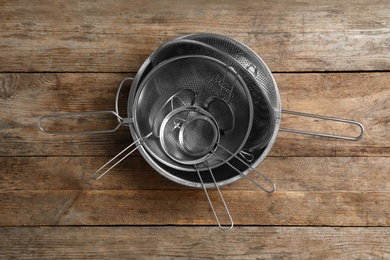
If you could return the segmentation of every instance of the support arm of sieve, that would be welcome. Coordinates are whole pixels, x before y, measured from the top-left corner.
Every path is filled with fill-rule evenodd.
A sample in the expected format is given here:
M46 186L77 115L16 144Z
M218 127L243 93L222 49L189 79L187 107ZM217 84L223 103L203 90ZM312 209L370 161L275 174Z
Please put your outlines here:
M93 178L98 179L102 177L117 165L125 159L136 150L137 150L140 145L148 138L153 134L151 133L146 136L138 139L132 143L120 152L106 163L101 167L93 174ZM118 158L124 153L132 147L136 147L129 152L123 155L123 157L119 159L111 166L105 171L102 173L98 175L98 173L99 173L113 162Z

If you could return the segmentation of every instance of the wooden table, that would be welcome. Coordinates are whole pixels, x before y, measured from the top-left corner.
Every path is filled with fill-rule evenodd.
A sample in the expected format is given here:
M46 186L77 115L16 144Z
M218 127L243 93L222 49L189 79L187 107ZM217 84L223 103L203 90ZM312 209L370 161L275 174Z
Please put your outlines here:
M153 1L3 1L0 7L0 258L110 258L222 258L249 259L257 258L362 259L390 259L390 2L377 0L335 1L292 0L270 1L171 1L167 0ZM98 110L113 110L117 86L123 78L134 75L149 55L162 44L177 37L195 32L212 32L222 34L243 42L260 55L273 72L280 91L283 108L358 120L366 126L366 135L358 142L312 137L280 132L270 154L257 168L276 183L277 191L272 194L263 193L247 180L240 180L221 188L235 222L234 230L222 232L217 227L203 190L190 188L171 182L152 169L139 153L134 154L99 181L91 178L94 171L132 142L128 127L111 134L85 135L46 135L38 130L37 121L40 116L53 113ZM356 134L356 128L299 119L283 114L281 126ZM126 92L120 99L120 105L126 110ZM217 199L217 191L211 190L211 198ZM96 120L92 127L106 126Z

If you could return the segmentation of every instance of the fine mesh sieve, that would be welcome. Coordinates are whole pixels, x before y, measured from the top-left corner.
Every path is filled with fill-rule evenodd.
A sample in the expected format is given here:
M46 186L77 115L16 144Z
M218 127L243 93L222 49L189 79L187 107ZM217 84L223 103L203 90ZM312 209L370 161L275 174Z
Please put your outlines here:
M191 165L202 163L208 163L208 160L218 148L217 145L220 139L217 122L214 119L207 111L201 108L193 106L177 108L167 115L161 125L160 132L160 142L166 154L174 160L182 164Z
M196 115L189 119L184 123L180 129L179 136L179 141L180 145L187 154L194 156L201 156L206 155L211 152L218 142L219 136L218 128L216 122L213 122L210 117L200 115ZM206 161L203 158L201 162Z
M228 151L221 151L223 158L229 159L241 150L249 135L253 120L253 113L252 100L249 92L245 84L241 78L235 71L222 62L210 57L195 55L189 55L172 58L160 63L152 70L148 74L140 85L136 95L133 108L134 128L138 136L143 136L151 131L148 112L146 113L162 93L167 92L189 89L195 93L196 97L192 105L201 108L209 97L218 96L229 100L229 104L238 109L234 109L235 126L229 133L221 136L220 143ZM184 171L195 171L194 167L181 164L169 157L162 149L159 138L153 136L143 142L142 146L157 160L169 167ZM208 167L200 165L197 169L202 170L218 167L224 163L218 156L212 156L208 161Z
M275 115L267 94L264 90L254 78L249 70L230 56L222 51L205 43L199 41L184 39L177 39L164 44L153 54L151 63L155 66L161 62L173 57L176 57L184 55L203 55L215 58L230 66L232 68L239 74L244 81L249 91L252 98L254 113L253 122L249 137L243 148L244 150L251 151L258 149L267 145L274 131L275 123L274 117ZM228 113L227 116L231 115L230 108L217 100L212 105L217 105L218 109L213 111L217 112L224 110ZM220 124L222 128L226 128L224 125Z

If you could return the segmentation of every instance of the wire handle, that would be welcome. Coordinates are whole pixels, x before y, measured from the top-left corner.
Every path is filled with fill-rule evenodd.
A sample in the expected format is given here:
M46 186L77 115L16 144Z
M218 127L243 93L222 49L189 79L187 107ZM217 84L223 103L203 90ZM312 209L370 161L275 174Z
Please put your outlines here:
M116 112L112 111L88 111L84 112L80 112L64 113L54 114L42 116L38 119L38 128L43 132L47 134L90 134L111 133L117 131L120 126L130 124L133 122L132 118L123 118L119 116ZM111 114L115 116L118 120L118 124L112 129L104 130L82 131L50 131L45 129L42 125L44 121L50 119L54 118L67 117L71 117L83 115L93 115L95 114L99 115L106 114Z
M196 170L203 189L208 200L208 201L213 213L219 227L222 231L228 231L232 229L234 225L234 223L229 210L221 192L218 185L217 184L211 169L209 167L209 171L214 183L214 185L217 189L220 197L224 206L226 213L230 221L230 226L225 227L221 225L217 214L214 207L207 190L206 186L205 186L199 170L195 164L194 166Z
M228 165L234 170L239 173L241 177L245 178L250 181L262 190L268 193L272 193L276 190L276 186L269 178L262 174L262 173L239 157L235 155L228 150L224 147L218 144L219 148L220 147L228 153L233 156L237 159L247 167L249 168L266 181L272 185L272 189L267 189L248 176L244 174L238 169L234 166L228 161L216 153L214 151L213 153Z
M357 125L360 129L360 133L359 135L355 137L336 135L329 134L323 133L312 132L299 130L287 128L281 128L279 129L280 131L289 132L300 134L325 137L334 138L348 140L356 141L361 139L363 136L365 132L364 126L360 123L356 121L326 116L306 113L292 111L286 110L281 110L282 113L305 117L316 118L324 120L341 122L349 124Z
M134 78L128 77L129 78L124 78L120 83L116 94L115 103L115 110L117 115L119 115L119 96L121 92L123 85L126 81L131 80L132 80L133 82ZM128 127L128 124L124 124L127 125ZM119 119L118 120L119 122Z
M111 133L117 131L119 127L123 125L128 126L133 123L132 118L122 118L119 114L119 96L124 83L128 80L135 80L129 77L122 80L117 91L115 101L115 111L96 111L76 112L66 113L54 114L42 116L38 118L38 128L43 132L47 134L90 134ZM83 131L70 131L72 132L64 131L49 131L45 129L42 125L45 120L53 118L63 117L67 117L85 115L92 115L94 114L111 114L115 116L118 120L118 124L112 129L105 130Z
M132 143L120 152L106 163L101 167L93 174L93 178L97 179L98 180L111 170L117 165L125 159L136 150L137 150L140 145L148 138L152 135L152 132L147 135L138 139ZM125 152L134 146L136 147L126 154L121 158L105 171L99 175L97 174L100 172L115 160Z

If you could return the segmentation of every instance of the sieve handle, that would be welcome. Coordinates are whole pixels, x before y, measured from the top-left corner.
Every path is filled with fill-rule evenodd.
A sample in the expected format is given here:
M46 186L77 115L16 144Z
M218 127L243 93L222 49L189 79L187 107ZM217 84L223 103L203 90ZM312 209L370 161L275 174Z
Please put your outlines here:
M124 78L120 83L116 94L115 103L115 110L117 115L119 115L119 96L120 94L124 83L129 80L133 81L134 79L135 78L127 77L129 78ZM128 123L124 124L128 126ZM118 121L120 121L119 119L118 117Z
M220 147L228 153L233 156L237 159L247 167L249 168L266 181L272 185L272 188L270 189L265 188L254 180L248 176L244 174L238 169L234 166L228 161L214 152L212 153L214 154L222 160L234 170L239 173L241 177L245 178L250 181L262 190L268 193L272 193L276 190L276 186L269 178L265 176L259 171L255 168L246 162L238 156L236 156L224 147L218 144L219 148Z
M132 123L132 119L130 118L123 118L119 116L116 112L112 111L88 111L86 112L78 112L66 113L54 114L42 116L38 119L38 128L43 132L47 134L90 134L111 133L117 131L120 126L127 124ZM47 120L49 120L55 118L61 118L80 116L97 115L101 115L104 114L109 114L113 115L118 119L118 123L114 128L106 130L81 131L52 131L48 130L43 127L43 123Z
M153 134L151 133L143 137L138 139L132 143L120 152L106 163L101 167L93 174L93 178L98 179L100 179L102 177L111 170L117 165L125 159L136 150L137 150L140 145L148 138ZM113 162L119 157L123 154L128 150L133 147L134 146L136 147L127 153L106 170L102 173L98 175L98 173L99 173Z
M199 170L196 165L194 165L203 189L205 193L215 218L220 229L224 231L228 231L232 229L234 225L234 223L229 210L221 192L218 185L217 184L213 173L211 169L209 167L209 171L214 183L214 185L218 191L220 197L225 209L227 215L230 221L230 226L225 226L227 227L222 226L220 222L217 214L214 207L207 190L206 186L205 186Z
M356 121L338 118L320 115L298 112L286 110L281 110L282 113L305 117L314 118L331 121L344 122L342 123L357 125L360 129L360 133L359 135L355 137L347 136L335 135L323 133L312 132L300 130L285 128L281 128L278 130L282 131L295 133L300 134L308 135L325 137L341 139L348 140L356 141L361 139L363 136L365 132L364 126L360 123Z

